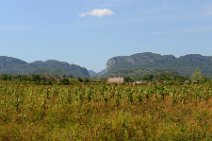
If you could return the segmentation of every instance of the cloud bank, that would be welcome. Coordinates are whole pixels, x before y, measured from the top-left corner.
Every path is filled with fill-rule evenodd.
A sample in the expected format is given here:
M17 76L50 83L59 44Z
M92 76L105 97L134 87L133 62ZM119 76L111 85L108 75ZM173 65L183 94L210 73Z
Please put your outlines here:
M82 13L78 16L83 17L92 16L97 17L101 17L113 15L115 13L111 10L106 8L104 9L95 9L85 12Z

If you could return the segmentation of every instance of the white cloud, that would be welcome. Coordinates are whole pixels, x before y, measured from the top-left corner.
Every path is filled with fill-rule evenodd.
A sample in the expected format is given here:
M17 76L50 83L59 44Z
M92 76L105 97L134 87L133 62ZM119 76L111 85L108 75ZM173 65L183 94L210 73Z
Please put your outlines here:
M212 10L210 10L206 12L202 15L205 16L212 16Z
M115 13L111 10L106 8L104 9L94 9L90 11L84 12L79 15L81 17L91 16L100 17L109 16L114 14Z
M212 7L207 7L206 9L205 7L205 13L204 11L203 16L212 16Z

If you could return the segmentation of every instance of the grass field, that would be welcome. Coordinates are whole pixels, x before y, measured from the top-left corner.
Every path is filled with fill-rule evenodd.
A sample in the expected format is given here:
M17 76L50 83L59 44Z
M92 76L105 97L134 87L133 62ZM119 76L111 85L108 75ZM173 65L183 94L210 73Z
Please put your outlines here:
M158 84L132 85L128 84L118 85L111 85L102 83L86 84L80 84L64 86L60 85L44 85L24 84L8 81L0 81L0 140L3 141L68 141L82 140L87 141L120 141L124 140L141 141L196 141L212 141L212 83L198 84Z

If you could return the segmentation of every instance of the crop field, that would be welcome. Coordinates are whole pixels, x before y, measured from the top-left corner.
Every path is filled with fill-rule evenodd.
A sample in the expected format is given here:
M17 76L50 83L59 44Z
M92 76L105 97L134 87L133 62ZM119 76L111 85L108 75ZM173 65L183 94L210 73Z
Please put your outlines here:
M77 140L90 141L126 141L130 140L135 141L212 141L212 83L196 84L161 84L161 83L137 85L126 84L116 85L112 85L101 83L74 84L65 86L61 85L44 85L26 84L7 81L0 81L0 141L7 141L73 141Z

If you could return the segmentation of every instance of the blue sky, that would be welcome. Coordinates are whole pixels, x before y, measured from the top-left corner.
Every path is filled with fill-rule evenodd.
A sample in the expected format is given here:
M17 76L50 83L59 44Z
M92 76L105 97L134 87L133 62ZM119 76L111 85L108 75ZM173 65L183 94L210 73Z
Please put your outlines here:
M120 56L129 55L142 52L153 52L163 54L172 54L178 56L192 53L206 55L212 55L212 0L0 0L0 55L16 57L31 62L37 60L55 59L72 63L77 64L92 70L99 71L105 68L106 61L113 56Z

